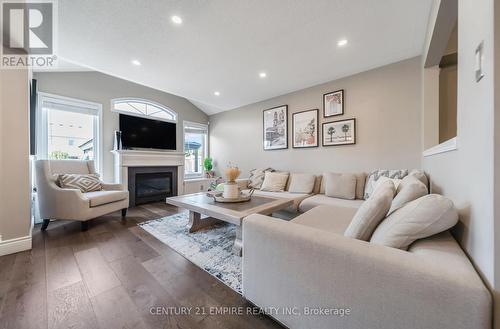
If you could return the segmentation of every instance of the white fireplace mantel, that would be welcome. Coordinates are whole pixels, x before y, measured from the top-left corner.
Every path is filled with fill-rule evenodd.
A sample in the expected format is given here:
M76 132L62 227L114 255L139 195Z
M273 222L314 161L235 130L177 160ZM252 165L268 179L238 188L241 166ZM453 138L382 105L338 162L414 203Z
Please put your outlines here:
M114 164L115 182L123 184L128 188L128 167L145 167L168 166L174 166L178 167L178 171L177 175L178 179L178 195L182 194L182 190L184 175L184 166L185 156L183 152L165 151L135 150L115 150L110 152L112 152L114 156Z

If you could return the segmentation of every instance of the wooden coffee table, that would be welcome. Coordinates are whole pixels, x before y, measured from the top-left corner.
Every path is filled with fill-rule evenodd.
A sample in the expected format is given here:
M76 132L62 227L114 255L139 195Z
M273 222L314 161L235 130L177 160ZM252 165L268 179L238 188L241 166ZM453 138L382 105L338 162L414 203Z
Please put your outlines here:
M167 198L166 203L189 210L189 232L191 233L203 228L214 225L216 223L223 221L236 225L236 236L233 248L233 252L241 257L242 253L242 222L244 218L252 214L260 214L269 215L277 211L285 208L293 204L293 200L284 198L279 198L256 196L252 196L250 201L238 203L223 203L215 202L213 198L207 196L205 192ZM202 214L208 216L207 218L201 218Z

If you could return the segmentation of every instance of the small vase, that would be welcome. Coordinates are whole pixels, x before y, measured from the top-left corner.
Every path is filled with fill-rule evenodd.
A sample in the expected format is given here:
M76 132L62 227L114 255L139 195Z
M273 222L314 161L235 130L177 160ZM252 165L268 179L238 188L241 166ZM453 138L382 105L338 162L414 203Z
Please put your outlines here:
M234 182L229 182L231 183L225 183L224 186L223 197L229 199L234 199L238 198L240 193L239 189L238 184Z

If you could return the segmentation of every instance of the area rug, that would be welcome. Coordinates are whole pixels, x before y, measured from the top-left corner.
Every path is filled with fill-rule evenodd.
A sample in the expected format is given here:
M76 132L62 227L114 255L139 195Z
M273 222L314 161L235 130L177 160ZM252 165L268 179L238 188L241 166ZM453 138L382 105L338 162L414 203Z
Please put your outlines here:
M241 294L241 283L242 279L241 270L241 258L232 253L232 248L236 233L236 229L234 225L225 223L218 224L209 228L192 233L188 233L188 213L182 213L146 222L138 225L143 229L173 249L199 267L203 269L224 283L237 292Z

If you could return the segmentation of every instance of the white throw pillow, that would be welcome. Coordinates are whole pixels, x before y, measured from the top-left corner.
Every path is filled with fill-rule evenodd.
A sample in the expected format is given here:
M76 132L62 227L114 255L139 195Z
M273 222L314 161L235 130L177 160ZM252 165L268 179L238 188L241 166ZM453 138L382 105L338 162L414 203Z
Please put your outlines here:
M265 175L261 188L262 191L279 192L283 192L285 189L286 185L289 175L288 173L278 172L266 172Z
M389 215L409 202L410 202L428 194L428 190L426 185L425 185L419 180L413 176L408 175L401 182L398 189L397 194L392 202L392 204L388 214Z
M262 185L264 178L266 172L273 172L273 168L257 168L259 169L254 169L250 171L248 186L250 188L256 189L260 189Z
M377 227L370 240L371 243L377 244L400 249L407 250L410 244L419 239L429 237L452 228L458 221L458 214L452 201L440 195L434 194L430 194L408 203L390 215Z
M316 176L312 174L308 174L292 173L289 178L289 183L288 192L293 193L304 193L309 194L313 191L315 184Z
M368 200L363 203L354 216L351 222L343 234L346 236L365 241L369 241L373 232L386 215L391 205L395 192L394 184L389 180L388 180L381 183Z
M353 200L356 196L356 176L353 174L344 173L346 174L332 173L326 173L322 176L325 182L325 195L329 197L333 197L337 198Z

